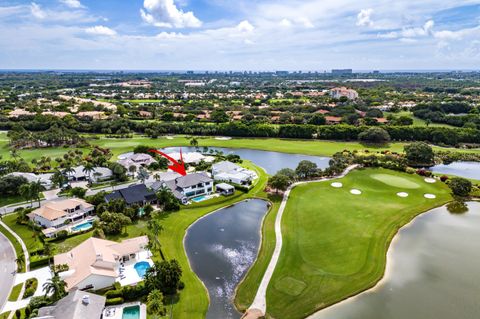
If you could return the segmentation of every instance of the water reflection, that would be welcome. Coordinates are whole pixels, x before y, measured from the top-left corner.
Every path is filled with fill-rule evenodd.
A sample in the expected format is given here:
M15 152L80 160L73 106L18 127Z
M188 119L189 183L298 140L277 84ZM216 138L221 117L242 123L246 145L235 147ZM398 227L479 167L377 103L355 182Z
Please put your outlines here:
M260 231L262 220L267 211L267 203L262 200L249 200L221 210L198 221L189 228L185 240L185 248L193 270L205 284L209 293L210 303L207 318L218 319L239 319L242 315L236 311L232 301L234 297L236 287L255 260L260 242Z
M376 288L344 302L321 311L310 317L316 319L426 319L477 318L480 311L480 278L479 274L480 264L480 250L478 244L480 240L480 202L467 202L469 213L461 215L451 214L446 207L437 208L416 218L410 226L401 230L389 251L386 277Z
M459 162L454 162L450 164L442 164L436 165L430 168L431 171L438 174L443 174L454 175L466 178L476 179L480 179L480 163L476 162L469 162L457 161Z

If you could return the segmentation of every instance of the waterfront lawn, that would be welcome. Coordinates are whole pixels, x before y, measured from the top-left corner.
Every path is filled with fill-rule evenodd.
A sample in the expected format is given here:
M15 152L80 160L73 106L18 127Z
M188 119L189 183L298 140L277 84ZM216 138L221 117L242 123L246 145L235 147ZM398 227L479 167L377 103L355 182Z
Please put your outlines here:
M9 296L8 301L14 302L17 301L21 291L23 287L23 283L18 283L20 284L15 285L12 289Z
M343 188L333 188L330 181L300 185L292 190L282 221L282 228L284 241L280 258L267 291L267 314L275 318L304 318L315 311L354 295L375 285L383 276L386 260L386 252L393 237L400 228L419 214L447 202L451 199L448 187L444 183L427 184L421 177L382 169L365 169L352 172L340 180L343 184ZM424 199L424 193L432 193L438 197L434 200ZM362 195L349 194L352 188L362 190ZM396 195L397 192L409 192L409 197L401 198ZM387 183L386 174L396 181L395 185ZM412 184L417 184L419 188L412 188ZM402 186L401 179L405 181Z

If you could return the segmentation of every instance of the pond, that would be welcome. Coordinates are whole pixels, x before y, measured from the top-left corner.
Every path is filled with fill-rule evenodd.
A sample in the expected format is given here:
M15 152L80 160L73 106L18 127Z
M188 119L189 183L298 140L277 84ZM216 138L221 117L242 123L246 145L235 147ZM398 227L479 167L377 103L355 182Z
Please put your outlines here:
M204 283L209 293L210 304L206 318L216 319L220 318L227 319L237 319L242 316L235 308L233 300L237 286L255 260L257 255L261 238L260 233L263 218L268 210L267 202L258 199L254 199L238 203L233 206L224 208L197 221L188 229L185 239L185 247L192 269Z
M323 169L328 167L330 159L329 157L324 157L304 155L268 151L248 149L224 148L210 147L207 149L221 151L225 154L234 154L238 155L243 159L250 160L255 164L265 169L267 173L272 175L281 169L286 168L295 169L300 161L305 160L311 161L317 164L318 167ZM178 152L180 147L170 147L163 149L167 154L171 152ZM182 152L192 152L197 151L197 149L193 147L182 147ZM199 147L198 151L203 151L203 147Z
M408 226L400 231L389 250L386 276L377 287L371 290L312 315L309 319L365 319L402 319L406 318L417 319L464 319L477 318L480 311L480 278L479 274L480 264L480 202L468 202L468 212L461 214L452 214L444 207L440 207L418 217Z
M450 164L442 164L436 165L430 168L429 169L433 172L439 174L449 174L467 178L475 179L480 180L480 162L474 162L458 161Z

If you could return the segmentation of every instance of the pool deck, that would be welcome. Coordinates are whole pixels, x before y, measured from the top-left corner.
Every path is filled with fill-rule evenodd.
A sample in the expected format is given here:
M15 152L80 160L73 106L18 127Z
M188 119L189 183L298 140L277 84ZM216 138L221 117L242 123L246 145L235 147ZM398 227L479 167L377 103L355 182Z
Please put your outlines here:
M115 306L109 306L104 309L103 314L103 318L106 319L122 319L123 317L123 309L126 308L134 306L139 306L140 308L140 312L139 319L145 319L147 318L147 314L146 305L139 302L135 302L131 303L127 303Z
M154 263L151 257L151 253L148 251L143 251L138 253L136 259L129 260L129 261L124 263L123 272L124 279L118 277L116 281L120 283L121 286L133 285L144 280L138 275L137 271L134 267L136 263L143 262L148 262L152 267Z

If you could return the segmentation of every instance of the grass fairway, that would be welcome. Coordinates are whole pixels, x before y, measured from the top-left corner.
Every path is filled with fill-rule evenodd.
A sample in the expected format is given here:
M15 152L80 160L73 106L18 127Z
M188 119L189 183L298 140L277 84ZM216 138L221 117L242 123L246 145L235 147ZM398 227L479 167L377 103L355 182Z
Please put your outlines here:
M317 310L328 306L371 287L381 279L385 268L386 254L390 241L399 229L420 213L445 203L451 199L448 188L442 183L428 184L421 177L382 169L366 169L354 171L340 180L343 184L343 188L333 188L330 182L311 183L298 186L292 190L282 221L282 228L284 241L280 258L267 291L267 311L270 316L276 318L303 318ZM433 200L423 198L425 193L434 193L438 197ZM400 198L395 194L403 191L408 192L410 197ZM362 190L362 195L349 194L352 188Z

